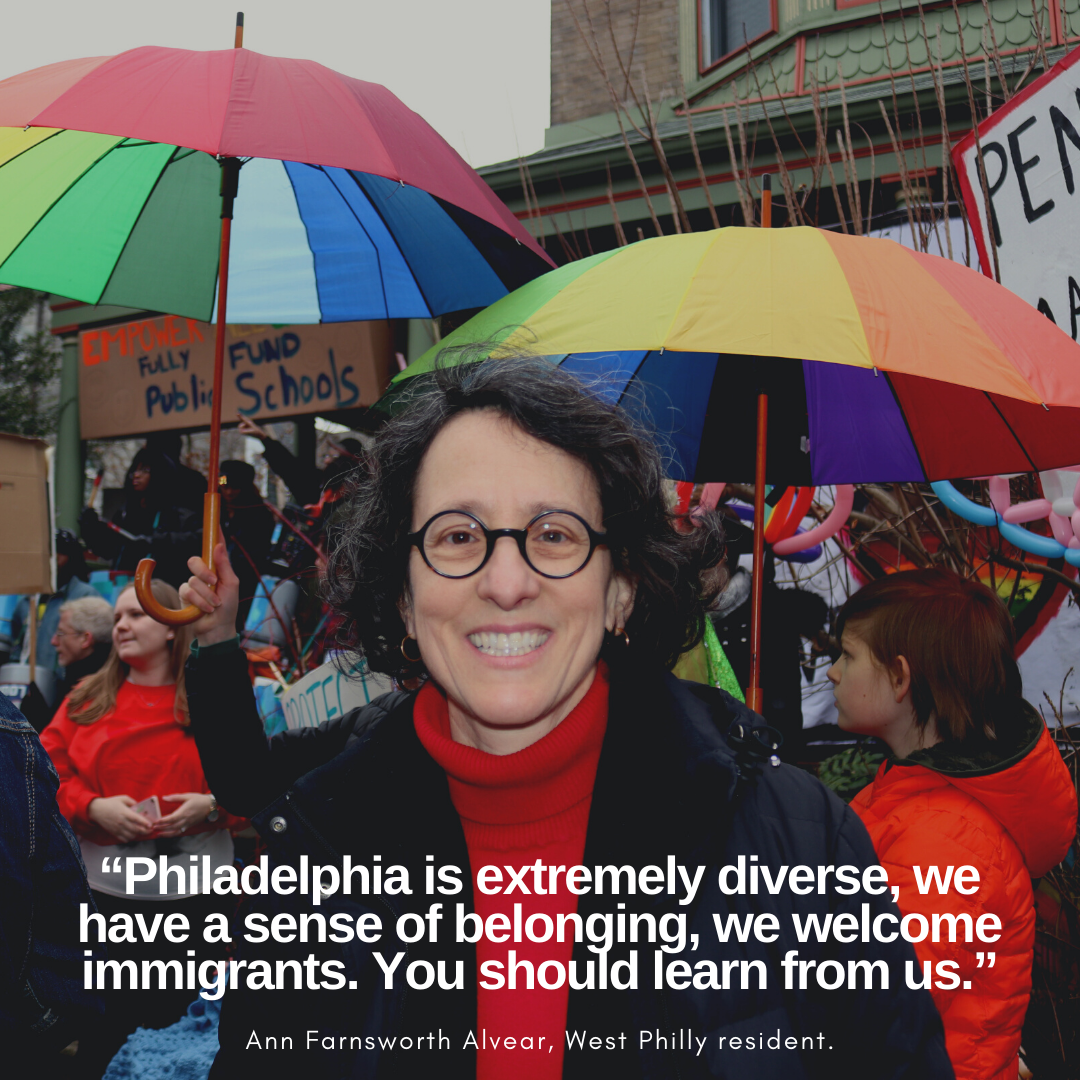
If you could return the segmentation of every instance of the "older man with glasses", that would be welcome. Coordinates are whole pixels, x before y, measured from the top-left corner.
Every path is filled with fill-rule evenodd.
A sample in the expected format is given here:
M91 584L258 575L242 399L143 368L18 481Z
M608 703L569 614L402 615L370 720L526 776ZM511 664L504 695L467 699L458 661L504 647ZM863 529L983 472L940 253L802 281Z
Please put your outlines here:
M56 650L58 663L64 668L64 679L57 703L72 690L77 683L100 669L109 655L112 643L113 609L109 603L99 596L88 596L66 602L60 606L58 626L50 641Z

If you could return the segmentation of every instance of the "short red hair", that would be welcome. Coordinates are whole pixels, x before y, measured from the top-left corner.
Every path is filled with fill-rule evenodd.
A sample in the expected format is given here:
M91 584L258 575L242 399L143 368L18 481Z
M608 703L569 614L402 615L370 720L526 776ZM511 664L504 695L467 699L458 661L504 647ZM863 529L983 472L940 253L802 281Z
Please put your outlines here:
M942 739L957 741L995 739L996 720L1022 696L1022 680L1015 656L1015 632L1011 616L1001 599L981 583L942 569L921 569L890 574L865 585L846 602L838 614L836 631L839 638L847 627L867 644L875 660L884 667L892 667L899 656L905 657L911 669L911 694L918 724L923 728L933 714Z

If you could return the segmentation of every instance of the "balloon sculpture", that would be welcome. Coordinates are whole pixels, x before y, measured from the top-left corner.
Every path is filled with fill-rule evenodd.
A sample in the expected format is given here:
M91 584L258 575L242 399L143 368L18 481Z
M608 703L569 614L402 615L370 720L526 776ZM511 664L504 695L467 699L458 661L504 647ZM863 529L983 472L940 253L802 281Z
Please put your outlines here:
M1063 559L1073 566L1080 567L1080 467L1066 470L1051 470L1040 473L1045 498L1010 505L1008 476L989 477L991 507L982 506L966 498L948 481L933 482L931 486L943 504L957 515L978 525L998 528L1001 538L1018 548L1047 559ZM1048 517L1053 537L1046 537L1033 533L1022 527L1023 523Z
M1080 567L1080 466L1069 469L1043 471L1040 476L1045 497L1013 505L1009 504L1009 481L1007 476L989 477L990 508L967 499L948 481L932 482L931 487L945 506L959 516L978 525L998 528L1003 539L1018 548L1046 559L1063 559L1073 566ZM807 513L815 491L814 487L788 487L766 516L765 536L776 556L792 561L812 561L821 556L820 544L837 533L852 512L854 485L836 485L834 506L823 522L805 531L800 524ZM698 505L691 514L691 519L716 507L725 486L722 482L704 486ZM693 483L679 482L678 487L678 511L686 513L693 490ZM1022 523L1048 518L1053 537L1042 536L1023 528ZM745 520L753 520L753 509L739 505L733 507Z
M790 561L807 562L814 561L821 556L821 543L835 535L846 522L852 510L854 494L854 485L836 485L834 506L823 522L806 531L799 525L809 510L815 491L814 487L787 487L766 515L765 540L772 545L775 555ZM692 520L705 512L715 508L725 487L725 483L712 483L704 485L698 505L690 514ZM677 487L677 513L687 513L694 485L690 482L678 482ZM753 508L738 506L733 508L746 520L753 520Z

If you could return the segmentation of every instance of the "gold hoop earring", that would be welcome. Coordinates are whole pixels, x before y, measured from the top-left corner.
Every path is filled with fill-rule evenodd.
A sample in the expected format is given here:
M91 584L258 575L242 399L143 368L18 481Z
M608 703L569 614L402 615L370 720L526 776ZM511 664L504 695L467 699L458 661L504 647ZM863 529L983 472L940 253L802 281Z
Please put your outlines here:
M629 647L630 643L630 639L624 627L618 627L612 631L614 638L623 637L625 647Z
M411 635L407 634L402 640L400 647L401 654L408 663L413 664L417 664L422 662L422 657L419 655L415 658L409 656L406 649L406 643L411 640L414 640Z

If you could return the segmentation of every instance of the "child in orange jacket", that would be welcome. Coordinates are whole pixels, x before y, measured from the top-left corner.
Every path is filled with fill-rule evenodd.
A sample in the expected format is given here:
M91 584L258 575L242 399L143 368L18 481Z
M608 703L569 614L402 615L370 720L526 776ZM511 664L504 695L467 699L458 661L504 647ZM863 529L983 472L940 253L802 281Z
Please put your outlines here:
M1043 875L1064 857L1077 829L1077 800L1070 776L1039 714L1022 698L1012 622L1003 602L984 586L940 569L892 574L861 589L840 610L837 629L844 652L830 670L841 729L882 738L892 752L872 782L852 800L892 884L900 887L898 904L922 968L930 961L930 988L944 1023L947 1047L958 1080L1015 1080L1022 1026L1030 994L1035 918L1031 878Z

